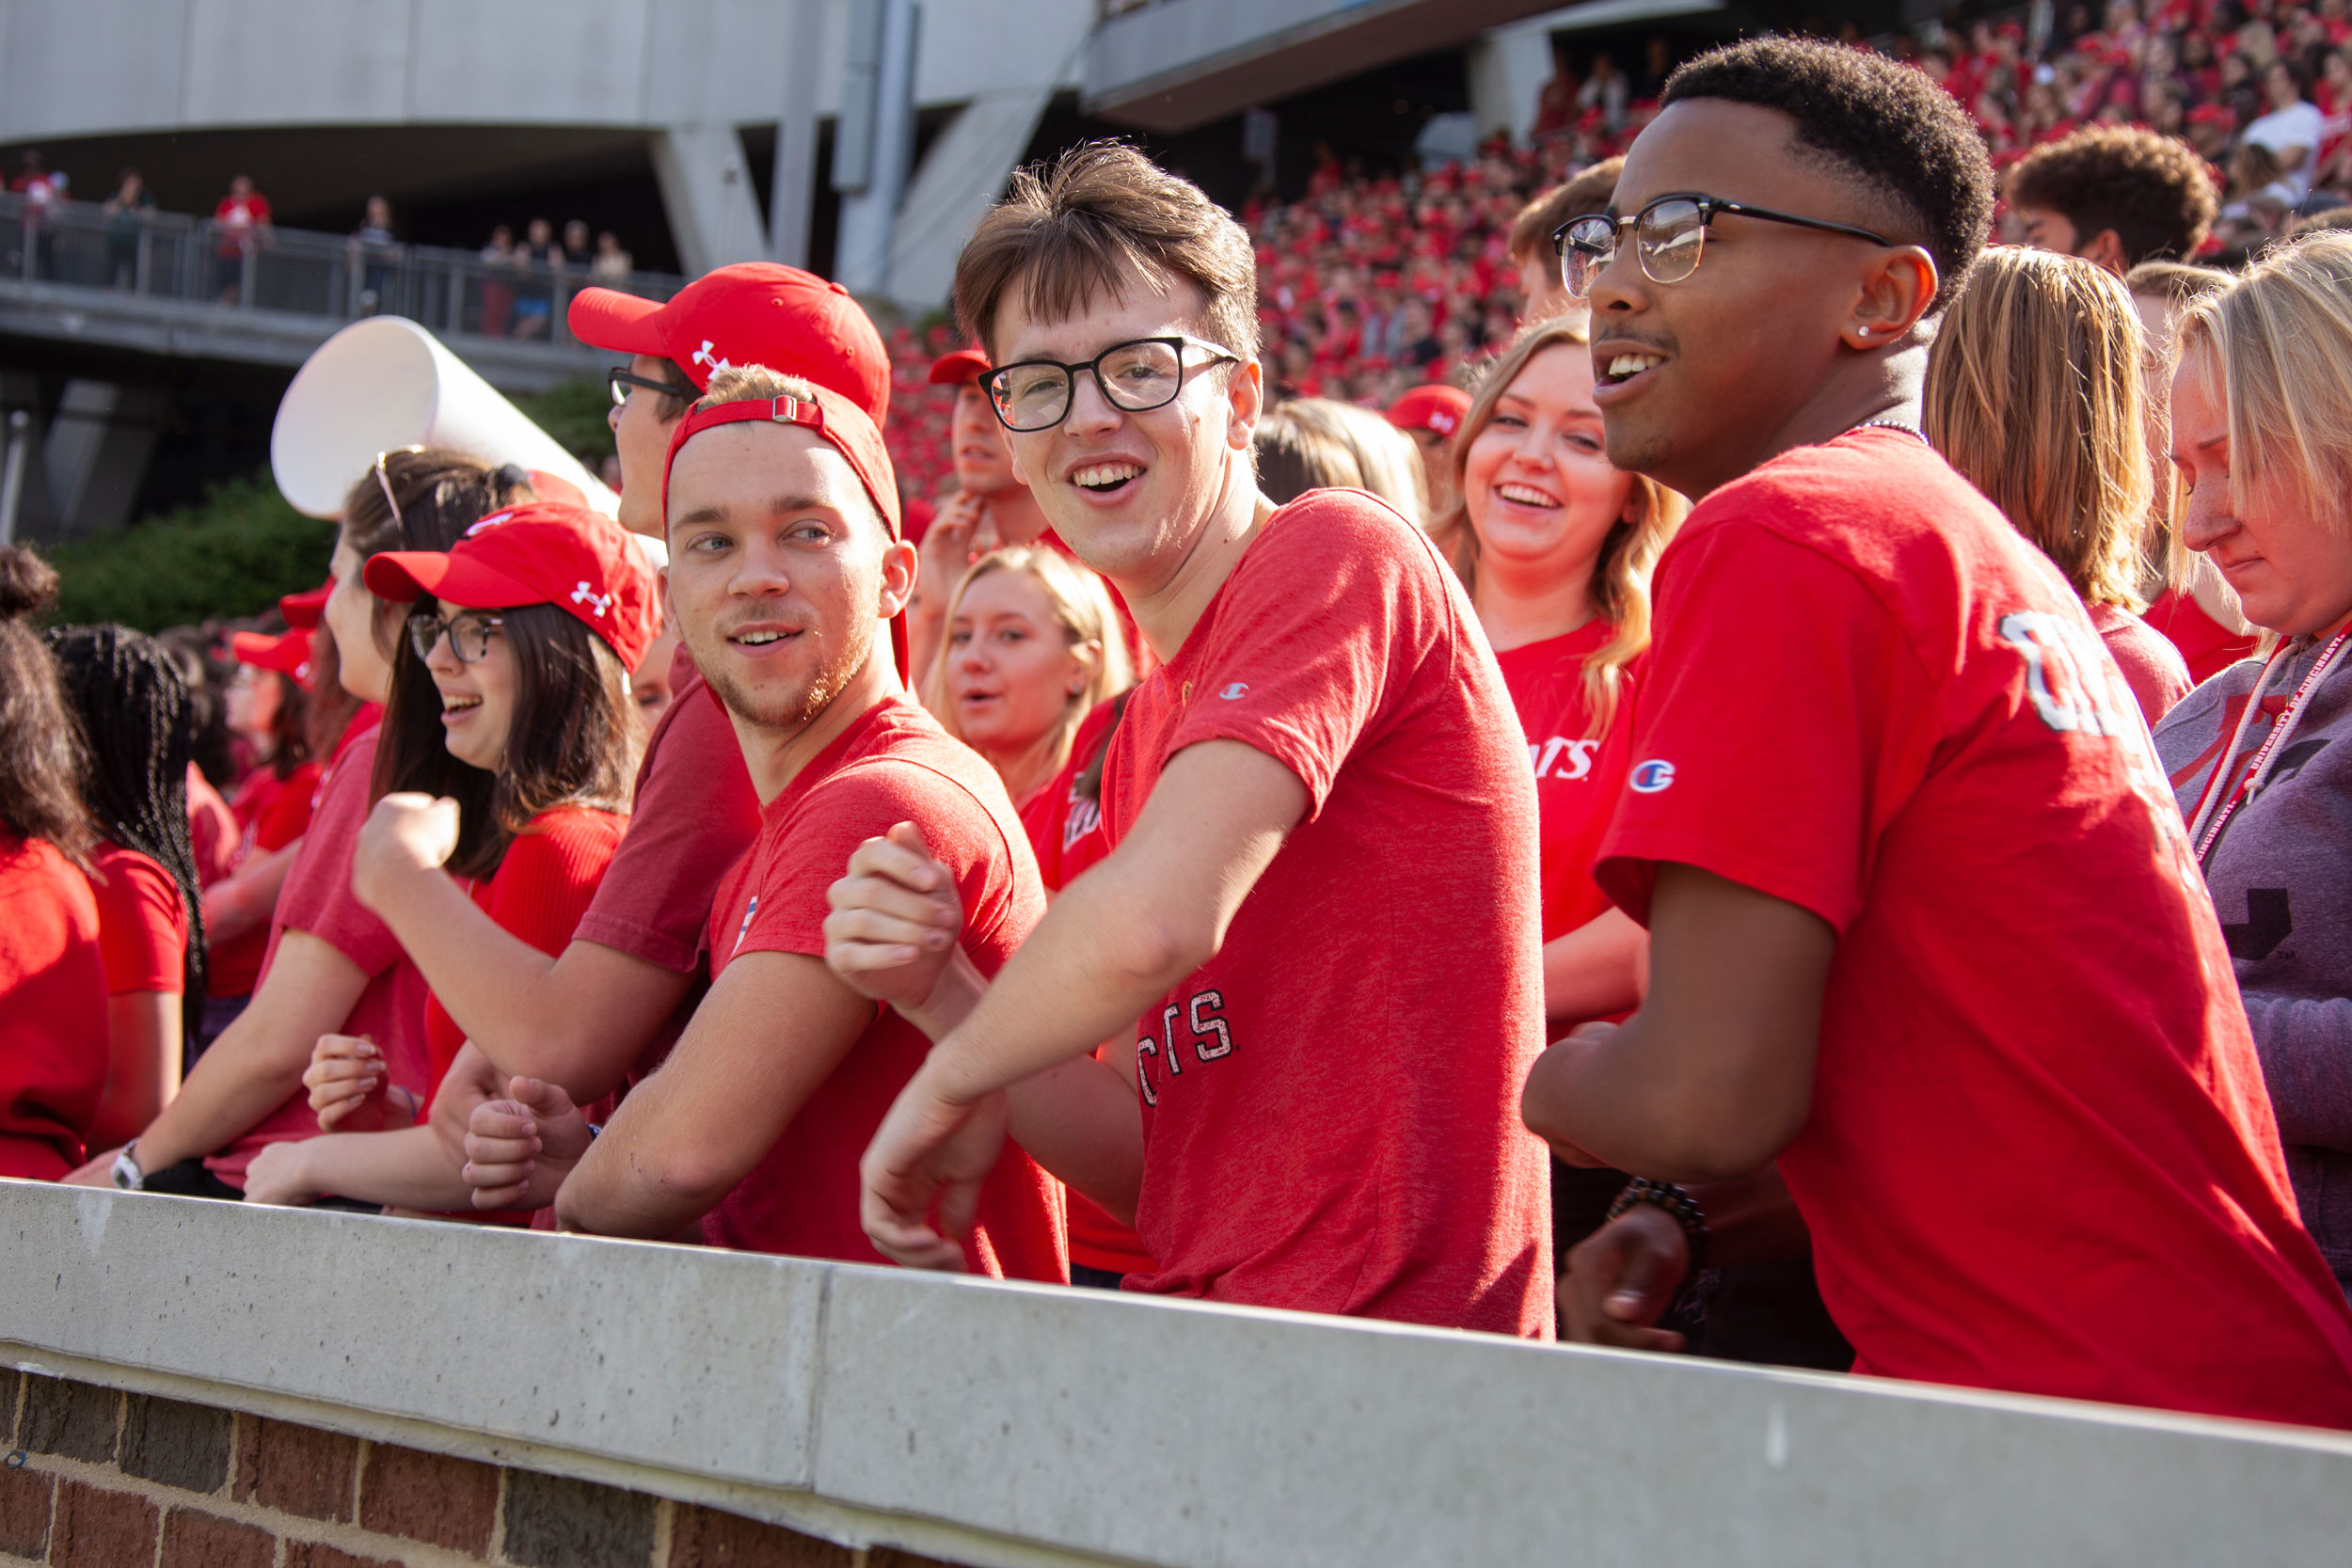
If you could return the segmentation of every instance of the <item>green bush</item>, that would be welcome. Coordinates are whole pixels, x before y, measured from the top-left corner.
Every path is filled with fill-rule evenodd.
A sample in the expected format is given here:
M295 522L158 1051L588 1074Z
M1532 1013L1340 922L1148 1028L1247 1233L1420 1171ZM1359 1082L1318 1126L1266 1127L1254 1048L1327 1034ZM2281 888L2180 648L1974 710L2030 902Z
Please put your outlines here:
M214 486L200 503L138 522L121 532L39 546L61 575L58 620L68 623L119 622L149 632L219 618L257 615L282 595L314 587L324 580L335 540L332 524L300 515L280 496L266 468L249 477Z
M607 419L611 405L608 388L603 379L580 379L564 382L541 393L516 396L510 401L594 473L604 457L614 454L616 448Z

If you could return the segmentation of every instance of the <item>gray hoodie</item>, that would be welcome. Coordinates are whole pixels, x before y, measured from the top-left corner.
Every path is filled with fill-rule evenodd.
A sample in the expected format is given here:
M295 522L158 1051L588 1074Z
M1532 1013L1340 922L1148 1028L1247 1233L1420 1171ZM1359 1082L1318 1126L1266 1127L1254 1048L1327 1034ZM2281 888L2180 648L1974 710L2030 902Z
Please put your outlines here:
M2339 1278L2352 1291L2352 649L2346 649L2280 752L2263 791L2237 810L2206 861L2205 873L2243 993L2303 1221ZM2155 730L2156 745L2185 817L2192 817L2263 667L2250 659L2222 671L2177 704ZM2321 648L2308 638L2297 642L2265 689L2263 709L2240 744L2240 766L2269 736Z

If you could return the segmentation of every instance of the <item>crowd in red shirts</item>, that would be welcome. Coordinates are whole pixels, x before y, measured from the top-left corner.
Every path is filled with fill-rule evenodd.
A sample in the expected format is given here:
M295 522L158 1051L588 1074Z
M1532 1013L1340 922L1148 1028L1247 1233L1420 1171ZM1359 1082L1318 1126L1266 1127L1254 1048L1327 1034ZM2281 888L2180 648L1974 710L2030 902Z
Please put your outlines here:
M2332 1176L2352 1161L2352 933L2342 929L2352 734L2352 237L2300 233L2237 275L2185 265L2210 204L2153 237L2097 204L2033 206L2044 248L1988 247L1996 175L1980 133L1929 76L1863 52L1776 39L1713 51L1675 71L1626 151L1533 200L1500 155L1405 190L1335 181L1247 226L1131 148L1091 143L1016 177L959 259L955 337L885 339L837 284L764 262L720 268L661 304L592 287L570 300L570 331L614 353L617 518L547 476L453 450L390 451L351 479L326 584L240 638L221 718L246 760L216 815L198 786L208 673L123 627L34 629L57 583L37 553L0 548L0 1175L262 1205L323 1205L957 1272L2352 1428L2352 1216ZM1427 361L1365 335L1390 263L1408 334L1417 286L1451 302ZM929 445L956 480L919 538L892 440ZM1443 332L1477 307L1491 360L1470 391L1405 378L1456 367ZM2204 176L2176 160L2140 170L2174 197Z

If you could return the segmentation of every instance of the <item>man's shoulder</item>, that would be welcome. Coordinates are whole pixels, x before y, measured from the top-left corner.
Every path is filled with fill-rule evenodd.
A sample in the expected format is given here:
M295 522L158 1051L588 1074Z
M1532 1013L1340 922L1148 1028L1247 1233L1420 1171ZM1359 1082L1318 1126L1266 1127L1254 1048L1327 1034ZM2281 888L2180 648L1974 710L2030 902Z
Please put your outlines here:
M1388 502L1366 491L1350 488L1313 489L1274 510L1244 558L1244 569L1301 554L1317 555L1335 550L1369 550L1378 554L1420 555L1415 541L1426 541L1422 531Z
M898 702L868 722L865 733L818 777L801 789L785 812L771 814L768 836L782 842L822 823L835 834L844 823L882 821L870 833L880 833L893 822L994 818L993 805L1010 816L1010 804L993 769L976 753L946 733L935 721L912 703Z

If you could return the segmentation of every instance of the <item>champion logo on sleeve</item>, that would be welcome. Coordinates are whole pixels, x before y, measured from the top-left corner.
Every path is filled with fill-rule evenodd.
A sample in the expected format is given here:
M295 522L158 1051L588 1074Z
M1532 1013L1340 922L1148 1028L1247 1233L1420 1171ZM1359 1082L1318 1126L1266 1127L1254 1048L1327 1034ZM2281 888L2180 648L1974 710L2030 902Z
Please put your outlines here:
M1676 777L1676 766L1666 759L1650 759L1638 764L1631 769L1629 779L1629 785L1634 792L1645 794L1660 793L1671 786Z
M1235 701L1248 694L1249 688L1246 682L1234 681L1222 688L1218 693L1221 700Z

